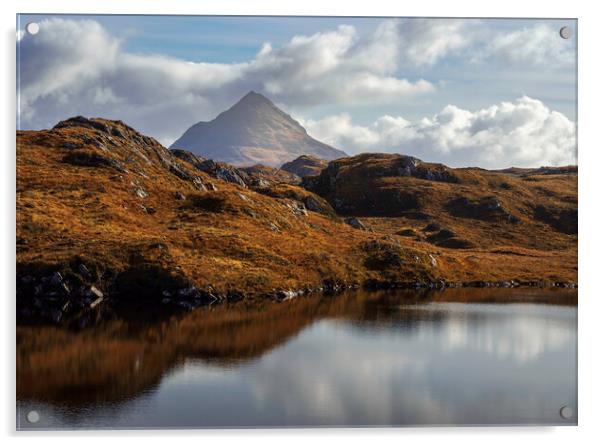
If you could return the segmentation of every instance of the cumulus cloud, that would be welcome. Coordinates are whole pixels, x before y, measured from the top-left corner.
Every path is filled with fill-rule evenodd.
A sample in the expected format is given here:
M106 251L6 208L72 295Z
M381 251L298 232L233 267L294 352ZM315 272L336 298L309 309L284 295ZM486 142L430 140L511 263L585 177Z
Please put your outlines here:
M387 42L380 45L377 38L387 30L381 26L374 35L362 38L352 26L343 25L331 31L317 33L310 36L296 36L278 49L268 43L264 44L254 59L244 63L196 63L158 55L139 55L125 51L120 40L109 33L97 22L90 20L69 20L54 18L40 21L40 33L35 36L23 35L19 42L20 117L23 127L44 127L73 114L98 115L126 120L136 127L165 141L173 140L191 124L201 119L210 118L251 89L266 92L273 100L285 102L289 105L318 104L371 103L398 101L434 91L434 85L422 79L410 80L395 75L394 71L398 66L394 57L386 63L373 63L375 54L388 53Z
M551 110L540 101L525 96L513 102L505 102L475 111L464 110L452 105L447 106L434 116L411 122L401 117L382 116L368 126L354 125L349 114L341 114L318 120L308 120L303 122L312 136L352 153L376 151L395 152L416 156L424 160L444 163L454 166L470 165L488 168L503 168L511 166L536 167L543 165L563 165L576 163L575 124L561 113Z
M278 49L273 49L271 45L265 43L255 60L249 65L248 72L261 81L265 90L268 94L288 103L299 104L320 104L327 103L346 104L390 102L433 91L435 86L421 78L412 82L406 79L395 77L392 73L398 68L397 53L389 40L380 38L384 26L379 27L374 34L365 39L360 38L353 26L341 25L334 31L317 33L311 36L296 36L286 45Z
M297 35L281 46L265 42L250 60L238 63L212 63L192 62L162 55L136 54L125 50L122 41L96 21L53 18L40 21L40 32L34 36L18 32L19 84L19 128L48 128L60 120L77 114L122 120L168 145L193 123L213 118L250 90L260 91L290 110L302 111L314 106L327 106L337 110L349 107L401 106L443 88L445 79L426 80L408 73L428 73L441 77L437 64L450 58L479 63L495 60L503 62L503 66L565 66L573 62L571 45L557 36L557 31L545 24L503 33L485 29L479 21L442 19L385 19L371 32L359 32L354 26L344 25L310 35ZM339 114L316 121L307 121L308 130L316 137L348 151L402 151L427 159L457 165L501 166L574 163L575 127L563 114L552 111L539 101L524 97L512 103L504 103L472 112L450 105L435 115L417 122L410 122L401 117L383 116L367 126L355 125L350 115Z

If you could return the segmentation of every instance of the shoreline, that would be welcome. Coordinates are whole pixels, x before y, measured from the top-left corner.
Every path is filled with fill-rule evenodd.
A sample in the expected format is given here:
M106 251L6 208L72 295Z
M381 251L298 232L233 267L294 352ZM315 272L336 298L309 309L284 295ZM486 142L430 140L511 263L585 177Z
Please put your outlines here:
M282 302L305 296L314 295L329 296L343 292L362 289L367 291L400 290L414 290L418 292L462 288L523 288L578 289L578 283L573 282L542 280L494 280L448 281L444 280L424 281L396 281L373 279L368 279L361 283L350 283L334 280L325 280L319 285L306 285L293 289L275 289L265 292L254 292L231 290L219 292L211 285L199 287L187 282L185 286L168 286L161 288L147 288L140 291L126 294L122 291L115 290L115 280L104 285L97 282L75 286L57 270L50 274L32 275L17 274L17 325L39 324L70 325L74 323L80 327L84 327L99 320L103 311L115 310L136 315L146 313L156 318L184 313L203 307L247 301L251 307L260 305L261 301L273 301ZM84 265L80 270L81 275L85 275L86 269Z

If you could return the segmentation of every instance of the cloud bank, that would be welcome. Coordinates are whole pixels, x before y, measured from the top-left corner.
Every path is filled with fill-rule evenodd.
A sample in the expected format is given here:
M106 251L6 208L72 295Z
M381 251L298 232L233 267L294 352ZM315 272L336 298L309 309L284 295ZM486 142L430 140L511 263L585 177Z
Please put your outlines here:
M410 80L393 75L397 65L391 61L374 62L374 53L381 51L383 56L390 51L389 43L379 44L379 35L387 32L386 27L379 27L375 34L363 39L352 26L343 25L332 31L294 37L282 47L275 49L268 43L264 44L253 60L243 63L222 64L216 63L195 63L158 55L139 55L124 51L120 40L109 34L99 23L89 20L76 21L54 18L41 21L39 34L35 36L23 35L19 43L20 71L20 107L23 126L44 127L73 114L97 115L126 119L131 124L164 140L175 139L189 125L203 118L210 118L251 89L266 92L272 99L292 104L326 104L394 102L435 91L434 85L424 79Z
M411 123L402 117L384 115L368 126L354 125L349 114L341 114L327 117L318 121L310 120L303 122L312 136L352 153L370 151L397 152L415 156L424 160L444 163L453 166L477 166L487 168L497 168L513 166L536 167L543 165L563 165L576 163L575 125L562 114L551 110L540 101L525 96L513 102L505 102L475 111L464 110L452 105L447 106L434 116Z
M276 102L300 111L318 105L344 109L352 107L400 106L434 95L445 83L445 79L425 79L409 73L442 74L433 67L455 58L466 66L481 63L485 60L520 66L542 66L552 60L560 66L571 62L573 53L562 39L549 37L557 32L544 24L501 34L491 33L472 20L400 19L384 20L370 33L360 33L355 27L347 25L309 35L296 35L278 48L266 41L251 60L239 63L214 63L192 62L162 55L138 54L126 51L121 40L110 33L97 21L53 18L40 21L40 31L35 37L19 32L19 128L47 128L72 115L98 116L122 120L168 145L193 123L211 119L251 90L262 92ZM311 134L347 151L401 151L428 159L459 165L500 166L572 163L575 140L574 125L561 114L550 110L541 102L525 97L513 103L504 103L472 112L450 105L434 116L412 123L400 117L382 116L369 126L355 125L349 115L341 114L306 123Z

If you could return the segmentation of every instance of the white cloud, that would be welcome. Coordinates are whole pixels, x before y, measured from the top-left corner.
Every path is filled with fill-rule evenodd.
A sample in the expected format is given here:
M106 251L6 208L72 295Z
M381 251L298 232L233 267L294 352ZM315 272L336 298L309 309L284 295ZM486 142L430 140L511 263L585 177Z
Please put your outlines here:
M475 38L473 28L479 22L464 20L442 19L407 19L396 23L401 55L407 62L419 65L432 65L449 54L455 54L469 45Z
M550 69L555 69L575 62L575 50L570 40L562 39L559 35L559 31L546 24L538 24L506 33L497 33L485 48L484 53L485 57L490 56L496 57L499 61L516 66L544 66Z
M166 142L175 139L190 125L198 120L211 118L251 89L266 92L273 100L295 105L396 102L435 90L431 83L420 79L412 81L395 76L393 72L397 65L394 59L385 65L372 63L379 50L378 37L384 28L365 38L360 37L353 26L343 25L332 31L293 37L287 44L275 49L268 43L264 44L253 60L245 63L196 63L158 55L142 55L130 53L123 49L120 40L111 35L97 22L90 20L69 20L54 18L40 21L40 32L34 37L25 34L20 41L20 92L21 120L24 127L46 127L74 114L93 115L122 119L144 132L151 134Z
M350 115L342 114L328 117L317 121L307 120L304 124L312 136L352 153L375 151L396 152L415 156L428 161L440 162L455 166L473 165L488 168L502 168L511 166L534 167L545 165L560 165L576 163L575 125L561 113L551 110L540 101L525 96L513 102L505 102L475 111L464 110L449 104L435 116L411 123L401 117L383 116L368 126L353 125Z
M453 57L452 63L500 61L503 66L571 66L574 49L545 23L507 33L484 28L479 21L440 19L386 19L371 33L360 33L352 26L344 25L308 36L298 35L283 45L263 44L251 60L241 63L197 63L160 55L142 55L125 51L121 40L112 35L96 21L52 18L40 21L40 31L35 37L19 32L20 121L22 128L48 128L60 120L77 114L122 120L168 145L193 123L211 119L252 89L264 93L290 110L307 110L307 106L326 105L336 110L354 106L374 107L384 104L400 108L419 97L436 92L435 84L418 77L408 78L400 73L428 73L439 76L443 73L436 64ZM550 110L541 102L525 97L513 103L504 103L472 112L449 105L431 118L410 122L400 117L382 116L368 126L355 125L348 113L306 123L312 135L347 151L402 151L425 159L459 165L495 166L574 163L575 127L564 115ZM436 78L437 88L446 88L445 79Z
M379 27L374 34L363 39L358 36L354 27L342 24L334 31L317 33L311 36L296 36L286 45L275 50L270 44L264 44L254 61L249 64L247 74L260 82L268 95L290 104L347 104L391 102L420 94L432 92L435 86L422 79L413 82L393 76L393 72L398 66L394 51L389 40L379 40L383 27Z

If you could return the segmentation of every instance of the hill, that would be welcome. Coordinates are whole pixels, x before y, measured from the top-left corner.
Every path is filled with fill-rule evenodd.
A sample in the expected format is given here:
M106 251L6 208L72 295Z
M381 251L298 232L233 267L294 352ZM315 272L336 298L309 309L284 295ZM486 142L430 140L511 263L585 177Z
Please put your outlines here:
M259 164L274 167L278 167L285 162L295 159L300 155L307 154L330 160L346 156L344 152L329 146L310 137L301 125L277 107L268 99L262 95L251 91L229 109L223 112L210 122L199 122L188 129L170 148L183 148L203 157L240 166L248 166Z
M576 281L576 236L572 216L576 216L576 174L540 175L522 178L506 174L425 164L411 158L366 155L334 161L317 177L304 178L306 189L271 176L271 182L258 183L264 169L242 171L230 165L171 151L119 121L78 117L61 122L50 130L17 132L17 304L19 320L41 319L68 322L103 308L134 308L137 316L143 307L161 312L253 297L284 299L308 292L380 283L399 286L484 285L493 281L506 285ZM448 238L470 242L462 250ZM389 206L369 204L382 198Z
M399 235L421 245L428 243L438 247L468 251L475 261L475 250L482 254L488 250L497 255L497 261L514 259L539 258L553 252L574 270L569 274L576 278L577 262L577 168L541 169L526 172L513 170L509 173L472 168L453 169L440 164L426 163L412 157L393 154L363 154L334 161L317 176L303 178L303 186L326 199L340 215L359 217L372 229L381 232ZM478 267L492 272L499 267L482 259L478 263ZM457 252L457 261L464 255Z
M313 176L318 174L328 165L328 161L308 155L302 155L292 161L285 163L281 166L281 169L295 174L301 177L308 176Z

